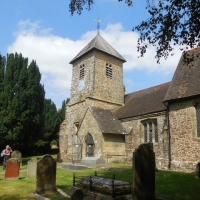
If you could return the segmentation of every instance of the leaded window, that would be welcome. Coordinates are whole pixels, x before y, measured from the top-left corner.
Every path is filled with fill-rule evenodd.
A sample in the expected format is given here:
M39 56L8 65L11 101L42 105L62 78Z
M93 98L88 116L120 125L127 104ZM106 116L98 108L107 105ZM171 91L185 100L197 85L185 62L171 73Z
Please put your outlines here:
M107 63L106 64L106 74L107 78L111 78L112 80L112 65Z
M79 78L80 80L84 78L85 72L84 70L85 66L83 63L81 66L80 64L80 74Z
M149 120L142 123L143 124L144 136L144 142L158 142L158 133L157 120Z
M145 123L143 124L144 128L144 141L147 141L147 123Z
M196 107L196 112L197 126L197 137L200 137L200 103L198 103L198 105Z

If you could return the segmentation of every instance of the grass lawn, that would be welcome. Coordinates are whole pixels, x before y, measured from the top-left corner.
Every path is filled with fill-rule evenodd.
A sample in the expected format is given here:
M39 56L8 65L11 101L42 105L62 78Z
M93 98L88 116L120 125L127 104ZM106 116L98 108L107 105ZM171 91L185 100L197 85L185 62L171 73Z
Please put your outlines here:
M168 171L160 171L156 173L156 196L162 197L168 200L196 200L200 199L200 179L196 179L194 173L188 173ZM74 171L76 176L83 176L94 175L95 170L97 171L97 175L112 178L113 174L115 174L116 179L127 181L131 184L132 180L132 168L130 165L120 164L110 164L109 169L95 169L77 170L75 171L64 169L57 168L56 186L64 191L70 195L72 191L70 187L72 186L73 176ZM27 178L26 175L27 162L32 158L28 157L23 159L23 165L21 169L19 180L9 181L4 181L4 171L2 170L2 166L0 166L0 200L16 200L35 199L31 194L35 192L36 186L36 178ZM52 194L43 195L53 200L61 200L67 199L58 193L54 193ZM41 158L40 156L36 158Z

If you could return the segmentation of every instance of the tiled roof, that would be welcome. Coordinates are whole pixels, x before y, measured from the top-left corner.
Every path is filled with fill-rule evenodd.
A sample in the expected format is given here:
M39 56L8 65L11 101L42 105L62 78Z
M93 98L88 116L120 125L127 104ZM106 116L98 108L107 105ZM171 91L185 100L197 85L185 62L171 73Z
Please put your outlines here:
M183 53L181 57L178 65L169 88L164 99L164 101L168 101L178 99L185 98L193 96L200 95L200 48L197 48L193 49ZM188 61L187 58L188 58L190 59ZM186 59L184 59L185 56Z
M113 56L123 61L123 62L127 62L126 61L112 46L104 39L99 35L101 34L97 34L81 51L70 61L70 65L71 64L76 60L85 54L94 49L96 49L103 52Z
M125 128L119 120L114 116L110 110L105 110L100 108L90 107L89 107L100 128L103 134L104 133L120 134L124 134L126 133L126 129Z
M128 94L125 97L125 105L121 107L117 110L114 112L115 116L119 119L129 118L152 113L159 112L166 110L166 106L162 103L167 90L170 84L170 82L169 82L138 91Z

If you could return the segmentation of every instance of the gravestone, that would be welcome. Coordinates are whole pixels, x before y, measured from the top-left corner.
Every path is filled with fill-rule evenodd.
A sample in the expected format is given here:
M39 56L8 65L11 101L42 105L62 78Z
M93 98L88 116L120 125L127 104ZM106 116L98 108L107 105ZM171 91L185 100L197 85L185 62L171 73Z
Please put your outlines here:
M11 157L11 158L15 158L19 160L22 167L22 156L20 151L16 150L12 152Z
M37 163L37 159L36 158L32 158L32 159L28 161L27 168L27 178L29 178L34 177L35 179L36 175Z
M196 174L195 178L200 178L200 162L198 162L196 166Z
M113 179L103 177L95 176L85 176L81 178L78 185L77 186L83 189L88 190L92 190L93 192L97 192L102 194L106 194L112 196L114 192L115 193L119 196L128 195L126 194L131 194L131 185L126 181L124 181Z
M47 192L52 192L56 190L56 160L50 155L44 155L42 159L41 159L37 162L36 179L36 193L40 193L39 194Z
M145 144L138 145L140 146L133 153L133 191L133 200L154 200L155 198L155 154L153 150L149 144L145 143Z
M83 192L82 192L79 190L75 190L73 194L71 196L71 200L83 200L84 199L84 195Z
M6 163L5 176L5 180L18 180L19 178L20 162L17 158L10 158Z

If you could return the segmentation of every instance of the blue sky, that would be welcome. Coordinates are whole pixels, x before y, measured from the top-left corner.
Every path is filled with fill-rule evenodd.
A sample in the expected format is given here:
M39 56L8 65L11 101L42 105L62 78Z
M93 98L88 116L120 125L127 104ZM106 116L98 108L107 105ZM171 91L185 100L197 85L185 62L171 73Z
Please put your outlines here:
M30 61L35 59L42 75L42 84L44 84L47 99L51 98L58 108L61 107L62 101L70 97L71 77L71 66L69 63L78 53L97 33L97 26L96 19L101 19L100 28L100 35L111 44L127 61L124 65L124 82L127 93L133 92L142 89L166 82L171 80L174 72L179 61L181 53L177 46L175 49L175 55L166 60L162 59L160 64L156 64L155 53L155 48L150 46L144 58L138 58L139 54L136 47L138 35L137 33L132 32L132 28L138 24L143 20L147 19L149 15L146 9L146 0L135 0L132 7L128 7L124 2L118 2L118 0L95 0L95 4L92 7L91 11L84 10L81 15L75 14L71 16L68 6L69 0L1 0L0 25L0 54L5 55L8 53L22 53L23 57L28 57Z

